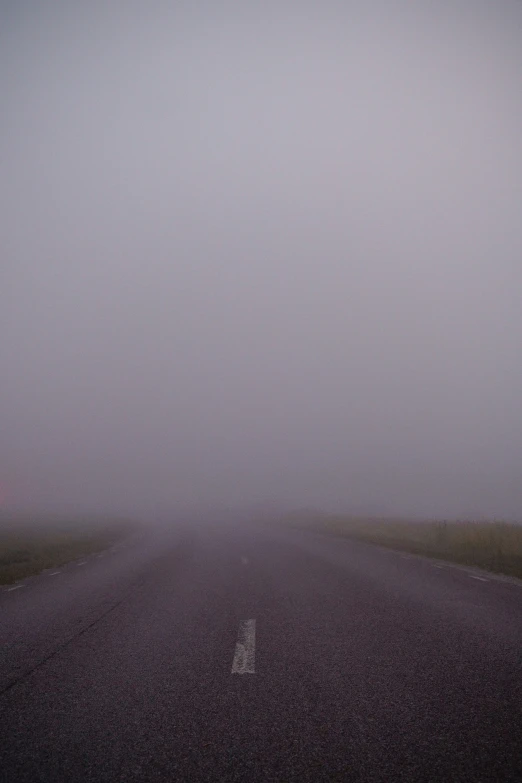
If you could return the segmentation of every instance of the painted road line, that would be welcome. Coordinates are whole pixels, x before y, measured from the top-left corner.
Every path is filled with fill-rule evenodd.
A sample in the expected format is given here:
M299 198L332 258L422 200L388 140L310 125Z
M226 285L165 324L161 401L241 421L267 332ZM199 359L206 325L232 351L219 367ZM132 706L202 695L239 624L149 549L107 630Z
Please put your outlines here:
M7 589L7 592L10 592L25 587L25 585L21 584L22 585L17 585Z
M238 640L236 645L234 657L232 665L231 674L255 674L255 629L256 621L252 618L240 624L238 635Z
M433 568L434 566L435 568L444 570L444 566L439 565L437 564L433 564Z
M468 574L469 577L476 580L484 582L489 582L490 580L486 578L471 574Z
M61 571L54 571L56 572L52 572L47 575L52 576L57 575L61 573Z
M79 567L85 565L87 561L82 561L84 562L77 563L78 568Z

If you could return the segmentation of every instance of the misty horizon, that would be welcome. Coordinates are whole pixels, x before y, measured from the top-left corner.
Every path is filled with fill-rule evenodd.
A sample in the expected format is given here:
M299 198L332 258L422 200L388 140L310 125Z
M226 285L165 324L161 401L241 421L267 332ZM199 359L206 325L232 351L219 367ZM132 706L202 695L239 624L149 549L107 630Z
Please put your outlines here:
M203 12L180 5L2 3L0 88L5 102L0 148L3 165L0 199L4 227L1 278L0 508L110 510L120 513L210 513L214 509L311 507L359 514L518 518L522 516L521 314L522 264L521 184L522 180L522 5L514 2L437 4L428 0L416 4L350 3L293 9L284 4L210 6Z

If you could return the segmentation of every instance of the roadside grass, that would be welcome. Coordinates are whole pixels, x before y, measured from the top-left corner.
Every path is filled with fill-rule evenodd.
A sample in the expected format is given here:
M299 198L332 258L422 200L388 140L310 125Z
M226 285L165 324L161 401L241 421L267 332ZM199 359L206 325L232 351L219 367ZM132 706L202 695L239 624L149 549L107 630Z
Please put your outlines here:
M485 570L522 578L522 525L508 522L456 521L431 521L354 517L336 515L295 513L287 516L284 520L292 525L354 538L394 549L481 568Z
M52 567L57 567L80 557L105 549L123 537L129 529L129 524L121 521L53 520L33 520L25 518L5 517L0 520L0 584L9 584Z

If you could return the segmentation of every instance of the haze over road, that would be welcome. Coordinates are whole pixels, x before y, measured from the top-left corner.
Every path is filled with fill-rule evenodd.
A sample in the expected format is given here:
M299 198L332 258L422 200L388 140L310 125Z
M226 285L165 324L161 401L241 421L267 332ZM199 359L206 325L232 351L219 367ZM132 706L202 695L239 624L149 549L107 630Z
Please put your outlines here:
M47 538L59 553L94 519L184 520L134 535L122 548L71 563L0 590L0 772L9 783L79 781L459 781L522 780L522 589L518 583L354 543L270 526L245 525L240 517L314 509L351 518L522 520L522 361L522 221L522 5L521 0L258 2L55 2L0 0L0 217L0 518L10 530L6 568L29 568L48 555L44 534L33 555L13 541L63 519L62 533ZM89 548L97 534L73 544Z
M518 583L366 545L289 529L228 524L171 528L137 536L116 549L26 580L24 587L0 592L2 659L0 672L2 741L0 761L4 781L29 781L333 781L512 781L522 776L522 675L522 588Z
M0 208L3 221L0 291L2 392L0 396L0 501L15 509L74 514L79 511L149 517L168 512L206 515L218 508L247 507L270 499L287 509L310 507L357 515L520 519L522 515L522 372L521 353L522 3L518 0L396 0L200 2L52 2L9 0L0 4L0 93L2 102Z

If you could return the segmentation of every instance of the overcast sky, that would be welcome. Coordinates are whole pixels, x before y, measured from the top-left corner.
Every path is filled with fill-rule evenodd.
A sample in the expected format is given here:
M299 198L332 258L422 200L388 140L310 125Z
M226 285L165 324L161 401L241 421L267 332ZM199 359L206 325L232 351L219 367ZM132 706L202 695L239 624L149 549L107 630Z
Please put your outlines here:
M0 477L6 505L137 511L207 509L268 501L375 513L522 516L522 2L508 2L267 2L4 2L0 3L0 93L2 101L0 203L2 230L0 313Z

